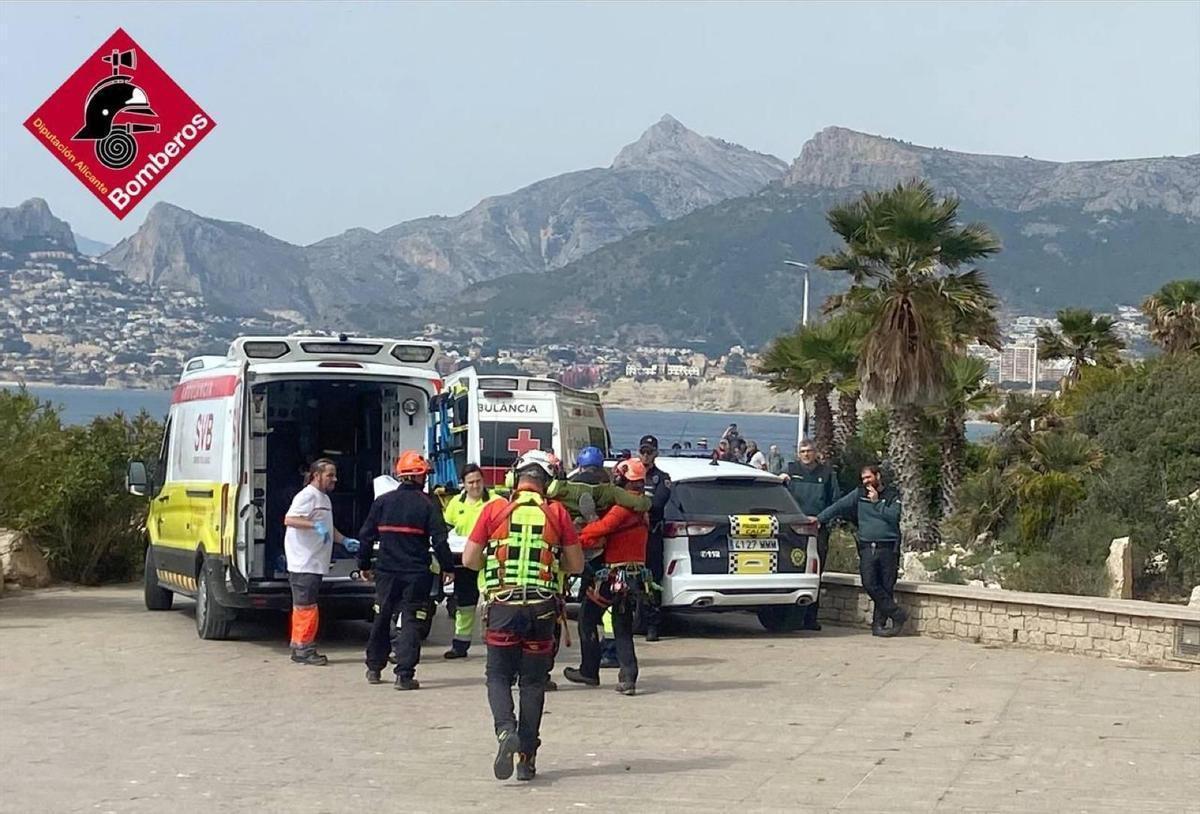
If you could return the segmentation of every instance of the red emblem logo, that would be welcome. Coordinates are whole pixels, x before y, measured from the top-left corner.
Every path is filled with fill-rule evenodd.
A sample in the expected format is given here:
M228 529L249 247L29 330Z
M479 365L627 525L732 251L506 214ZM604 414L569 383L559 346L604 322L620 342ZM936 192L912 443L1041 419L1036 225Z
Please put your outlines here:
M123 219L215 126L215 122L166 74L124 30L119 29L30 116L25 125L61 162L117 216Z
M527 452L536 450L540 450L541 440L533 438L531 430L526 428L519 429L516 437L508 440L507 446L507 450L515 453L519 456L523 455Z

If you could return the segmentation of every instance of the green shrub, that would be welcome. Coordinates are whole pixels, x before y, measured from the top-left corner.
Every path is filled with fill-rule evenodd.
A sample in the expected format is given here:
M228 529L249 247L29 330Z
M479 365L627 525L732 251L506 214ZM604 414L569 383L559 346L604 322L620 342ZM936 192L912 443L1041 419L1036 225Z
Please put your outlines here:
M0 391L0 442L8 452L14 476L0 485L0 526L25 532L45 553L53 572L60 578L85 584L128 579L137 575L144 549L145 500L126 493L122 484L129 459L154 459L163 426L144 412L130 420L121 414L97 418L85 427L62 425L57 409L23 391Z
M1049 551L1036 551L1023 556L1019 563L1009 574L1004 586L1012 590L1080 595L1101 596L1107 594L1107 579L1104 567L1062 558L1058 553Z
M1200 585L1200 500L1186 502L1174 511L1175 515L1161 546L1161 551L1166 557L1166 562L1164 586L1171 596L1186 596L1194 586Z
M831 534L825 570L838 573L859 574L859 560L857 552L857 543L852 533L846 527L838 527L833 530Z

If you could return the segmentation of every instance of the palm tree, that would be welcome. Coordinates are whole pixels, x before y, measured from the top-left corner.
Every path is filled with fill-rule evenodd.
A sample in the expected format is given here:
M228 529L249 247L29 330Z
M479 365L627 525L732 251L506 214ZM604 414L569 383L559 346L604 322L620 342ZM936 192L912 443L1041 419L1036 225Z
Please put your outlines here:
M793 332L776 338L767 348L759 365L759 372L768 376L768 386L777 392L797 392L802 390L814 396L814 442L818 455L827 461L836 454L835 427L829 396L837 386L850 387L846 382L847 370L851 378L857 362L857 352L845 320L831 320L826 322L797 327Z
M1013 486L1017 501L1017 524L1023 541L1028 544L1040 543L1060 520L1068 516L1085 496L1084 477L1103 468L1103 453L1088 436L1076 432L1048 431L1035 433L1030 442L1028 459L1010 468L1006 474Z
M1126 345L1115 332L1115 319L1104 315L1096 316L1089 309L1067 308L1058 311L1056 315L1059 326L1059 331L1047 326L1038 327L1036 334L1039 342L1038 358L1044 360L1068 359L1072 362L1064 384L1068 387L1077 382L1085 365L1116 367L1121 361L1119 353Z
M957 198L938 199L928 183L913 181L879 192L864 193L858 200L830 209L827 220L846 246L815 261L824 269L846 271L853 281L848 292L830 298L826 310L856 313L870 320L857 370L865 398L890 410L890 449L905 507L901 527L906 544L920 550L935 546L937 538L930 501L921 481L921 409L937 400L944 389L945 359L973 339L998 347L999 333L994 314L996 300L980 270L956 271L964 265L998 252L1001 244L984 224L959 224Z
M858 433L858 402L860 395L860 388L856 377L857 359L848 370L840 371L840 375L834 385L838 395L838 402L834 433L834 447L838 455L846 446Z
M966 437L966 415L990 406L995 400L995 388L987 379L989 364L984 360L974 356L957 355L949 359L946 366L945 389L941 402L935 405L934 413L942 425L940 440L941 460L941 510L944 518L952 515L956 508L956 497L965 471Z
M1152 338L1169 354L1175 354L1200 351L1200 279L1185 279L1168 283L1142 303L1142 310L1149 319Z
M1057 427L1061 421L1058 412L1059 403L1050 397L1034 395L1022 392L1008 392L1000 408L985 415L986 420L999 426L993 444L998 456L997 464L1002 468L1011 462L1025 455L1030 447L1035 432Z

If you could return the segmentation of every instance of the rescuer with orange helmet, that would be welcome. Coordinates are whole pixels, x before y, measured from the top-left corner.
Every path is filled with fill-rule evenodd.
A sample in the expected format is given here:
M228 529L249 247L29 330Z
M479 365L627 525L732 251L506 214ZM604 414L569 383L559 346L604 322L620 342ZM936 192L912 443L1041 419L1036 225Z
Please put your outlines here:
M454 562L448 543L448 530L439 503L424 492L424 483L431 466L418 451L406 450L396 459L394 474L400 483L398 488L382 495L374 501L359 535L362 544L358 557L358 566L365 579L375 578L376 588L375 616L366 648L367 682L373 684L382 683L381 673L388 660L390 623L394 611L398 610L400 619L396 637L395 688L399 690L419 689L414 672L420 658L421 626L429 614L428 600L435 576L430 569L430 548L444 574L453 574Z
M613 632L620 671L616 691L626 695L635 695L638 676L638 665L633 642L634 611L640 598L653 581L645 564L649 526L646 514L633 511L617 503L598 519L586 525L579 534L584 549L597 547L604 540L603 565L596 569L594 582L588 590L579 615L579 633L581 648L581 668L566 668L563 675L572 682L593 686L600 685L601 648L597 628L606 610L611 609ZM633 494L642 494L647 474L645 465L637 457L618 462L614 469L614 482Z

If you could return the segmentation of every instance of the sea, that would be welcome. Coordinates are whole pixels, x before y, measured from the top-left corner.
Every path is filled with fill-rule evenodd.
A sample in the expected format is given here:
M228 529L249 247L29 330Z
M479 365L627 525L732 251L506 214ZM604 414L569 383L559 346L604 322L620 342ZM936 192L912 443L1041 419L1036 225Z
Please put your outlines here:
M605 412L615 449L636 449L639 439L646 434L656 435L662 448L670 448L673 443L697 445L704 438L712 448L730 423L737 423L741 436L754 441L765 451L774 443L786 454L796 446L798 423L796 414L755 414L659 411L606 407ZM26 388L31 394L61 406L63 421L73 424L85 424L95 417L120 411L132 415L144 410L156 417L165 416L170 403L170 391L67 386L30 385ZM985 422L968 422L967 435L972 440L984 439L995 430L995 426ZM1 387L15 388L14 384L0 384Z

